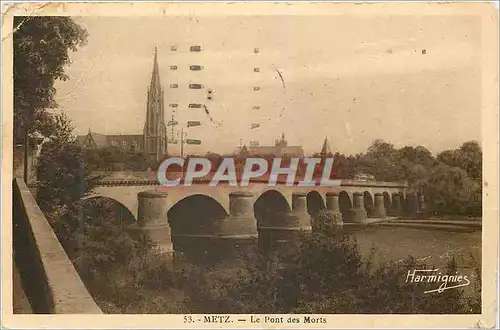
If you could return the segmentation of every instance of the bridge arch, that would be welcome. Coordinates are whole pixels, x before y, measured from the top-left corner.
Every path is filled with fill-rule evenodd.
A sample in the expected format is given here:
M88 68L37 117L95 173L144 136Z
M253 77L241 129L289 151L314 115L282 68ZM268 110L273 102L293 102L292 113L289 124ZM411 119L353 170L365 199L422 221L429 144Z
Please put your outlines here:
M229 193L220 189L214 189L205 185L194 185L191 187L174 187L168 191L168 199L169 201L168 210L172 209L179 202L187 198L194 196L205 196L217 202L221 206L222 206L227 214L229 214Z
M307 197L307 211L309 215L313 217L317 215L320 211L325 209L325 203L322 196L321 195L318 191L314 190L308 193L306 199Z
M111 211L112 220L115 220L117 225L121 225L124 226L132 224L136 222L136 218L129 208L122 203L113 198L102 196L91 196L84 199L83 206L86 208L94 208L88 211L92 212L96 212L96 217L102 214L103 210L107 209L107 210Z
M339 205L340 211L342 214L344 221L348 222L347 219L350 219L349 214L350 210L352 207L352 203L351 199L349 195L346 191L341 191L339 194Z
M289 203L283 194L279 190L270 189L261 194L254 202L254 215L257 221L257 226L271 226L280 222L280 221L286 213L292 211Z
M168 222L171 228L172 235L183 235L204 234L211 234L215 231L215 227L218 221L228 216L228 214L224 207L214 198L203 194L194 194L183 198L170 207L167 213Z

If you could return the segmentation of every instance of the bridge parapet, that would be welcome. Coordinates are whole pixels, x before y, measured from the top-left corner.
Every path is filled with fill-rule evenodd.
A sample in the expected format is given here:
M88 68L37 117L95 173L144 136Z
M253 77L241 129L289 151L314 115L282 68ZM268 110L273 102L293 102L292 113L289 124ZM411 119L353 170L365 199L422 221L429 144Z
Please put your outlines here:
M408 187L408 185L404 183L399 182L395 182L373 181L365 181L351 180L347 180L343 179L345 180L341 180L341 186L348 187L352 186L359 187L368 187L389 188L398 188L403 189Z
M87 290L72 263L62 247L50 225L24 182L16 178L13 182L13 242L14 258L21 277L24 290L34 312L45 314L85 313L92 314L101 314L102 312Z
M94 175L102 177L98 184L104 186L124 186L147 185L159 185L155 172L136 172L115 171L111 172L93 172ZM400 182L365 181L354 180L350 179L341 179L341 186L346 187L366 187L389 188L397 188L402 189L407 188L407 184ZM200 178L195 178L191 181L193 185L201 184L208 185L211 181L211 175ZM264 177L254 178L249 181L252 183L264 184L268 182L268 178ZM284 184L285 182L284 178L279 178L277 182L279 184ZM179 185L185 185L182 176ZM296 184L302 179L296 179L295 185ZM223 186L228 183L221 182Z

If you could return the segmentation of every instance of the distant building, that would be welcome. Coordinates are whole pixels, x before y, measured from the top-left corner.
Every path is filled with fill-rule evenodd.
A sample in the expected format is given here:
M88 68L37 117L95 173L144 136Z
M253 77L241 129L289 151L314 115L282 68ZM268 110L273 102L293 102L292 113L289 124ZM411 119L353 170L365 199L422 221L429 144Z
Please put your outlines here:
M325 137L325 138L320 154L321 157L325 157L333 155L332 154L332 153L329 141L328 142L328 137Z
M357 181L376 181L374 176L366 173L358 173L354 176L354 180Z
M85 148L99 148L107 146L114 147L118 147L131 152L145 152L152 160L160 160L167 152L167 134L164 116L164 91L161 85L159 71L156 48L155 50L153 68L151 82L148 89L146 117L143 134L121 135L109 135L101 134L89 131L87 135L82 135L77 137L77 142Z
M299 158L304 156L303 148L300 146L288 146L284 133L283 133L280 140L275 140L275 146L261 146L254 142L248 147L244 146L240 148L240 153L244 153L250 156L258 156L271 155L277 157L299 157Z
M90 129L87 135L82 135L77 137L77 142L83 147L89 149L93 148L112 147L118 147L127 151L132 152L140 152L144 151L143 143L144 141L144 135L107 135L93 132L92 133Z

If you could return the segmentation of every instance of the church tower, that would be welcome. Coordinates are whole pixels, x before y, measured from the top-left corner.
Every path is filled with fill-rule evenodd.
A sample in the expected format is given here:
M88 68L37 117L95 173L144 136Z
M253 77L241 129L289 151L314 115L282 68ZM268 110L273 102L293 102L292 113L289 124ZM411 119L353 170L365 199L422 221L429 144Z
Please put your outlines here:
M157 50L155 46L155 51L153 68L151 82L148 90L146 119L143 132L144 136L144 151L148 156L149 158L157 161L167 154L166 129L164 115L164 92L160 82L160 78L157 57Z

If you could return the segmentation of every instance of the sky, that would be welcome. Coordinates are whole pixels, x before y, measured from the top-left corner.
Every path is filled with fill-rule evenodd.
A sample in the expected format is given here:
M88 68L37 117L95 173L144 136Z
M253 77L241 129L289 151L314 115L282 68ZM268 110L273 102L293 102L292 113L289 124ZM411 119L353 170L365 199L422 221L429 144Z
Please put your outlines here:
M219 17L210 16L149 17L78 17L74 19L89 32L88 43L70 55L72 63L67 69L70 80L56 83L58 105L72 119L76 134L86 134L90 128L94 132L109 134L142 134L146 113L147 89L150 83L155 46L157 47L161 81L165 91L166 121L171 119L170 103L179 103L176 120L184 125L188 120L200 121L202 126L186 129L189 138L202 140L202 145L187 145L187 153L232 152L238 145L256 141L263 145L271 145L284 133L289 145L301 145L307 153L319 152L325 137L329 139L333 152L352 154L365 151L374 139L380 138L399 147L406 145L423 145L434 153L457 147L464 141L481 139L481 21L473 16L314 16L297 15L253 16L247 15ZM187 108L189 103L205 103L214 122L200 109ZM202 83L205 90L189 90L189 83ZM202 45L202 52L189 52L190 45ZM203 65L203 71L189 71L189 65ZM213 89L213 100L206 100L206 89ZM179 145L171 145L169 151L178 153ZM171 89L169 84L178 84L179 88ZM171 46L177 46L177 52L171 51ZM175 64L179 70L169 70ZM252 130L252 124L261 124Z

